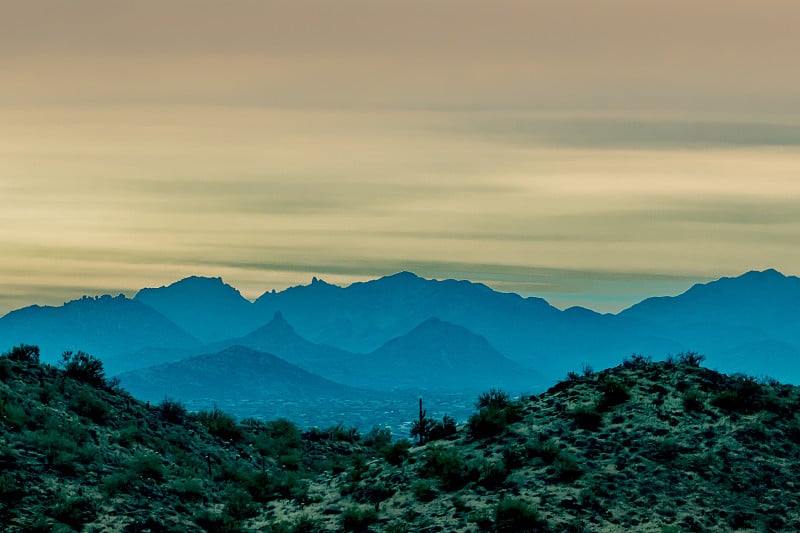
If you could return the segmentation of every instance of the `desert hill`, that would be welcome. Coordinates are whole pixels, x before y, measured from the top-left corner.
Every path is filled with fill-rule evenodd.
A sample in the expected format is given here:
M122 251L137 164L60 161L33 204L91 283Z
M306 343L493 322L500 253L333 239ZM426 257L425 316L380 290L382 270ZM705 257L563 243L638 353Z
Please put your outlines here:
M99 375L93 358L72 357L64 371L37 363L33 351L16 349L0 359L0 527L6 531L116 530L120 531L417 532L451 532L800 531L800 474L795 467L800 456L800 388L738 375L730 377L699 366L701 359L691 352L657 364L636 356L605 372L574 374L540 395L513 400L500 391L488 391L477 399L480 409L461 428L422 419L426 444L412 446L377 430L361 436L340 426L301 434L291 422L235 421L219 410L188 414L177 403L144 404Z

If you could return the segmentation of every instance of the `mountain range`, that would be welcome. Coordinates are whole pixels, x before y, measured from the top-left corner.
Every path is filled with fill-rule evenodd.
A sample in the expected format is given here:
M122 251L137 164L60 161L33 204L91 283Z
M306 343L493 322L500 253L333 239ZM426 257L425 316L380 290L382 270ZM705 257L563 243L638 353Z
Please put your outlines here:
M559 378L586 365L596 368L609 368L633 352L659 359L688 349L705 354L709 365L722 371L766 375L791 383L800 383L800 279L768 270L696 285L679 296L649 298L617 314L602 314L583 308L558 309L543 299L495 291L483 284L454 280L430 280L405 272L341 288L315 278L310 284L266 293L252 302L218 278L191 277L165 287L142 289L133 297L87 297L56 307L33 306L11 312L0 319L0 347L23 343L40 345L43 360L53 363L63 350L84 350L102 357L109 373L135 372L154 365L163 365L202 355L211 356L238 347L278 357L290 366L258 367L258 372L285 377L298 370L345 386L385 391L397 389L439 391L500 387L519 392L541 390ZM148 369L150 379L157 381L153 369Z

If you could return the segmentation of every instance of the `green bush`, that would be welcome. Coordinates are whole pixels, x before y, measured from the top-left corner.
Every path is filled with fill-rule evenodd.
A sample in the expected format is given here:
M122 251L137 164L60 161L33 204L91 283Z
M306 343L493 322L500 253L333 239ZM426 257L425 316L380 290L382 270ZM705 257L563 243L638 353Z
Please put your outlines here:
M85 497L79 496L72 497L65 494L61 493L54 504L49 510L48 514L58 521L68 525L74 529L80 531L86 523L91 522L95 519L97 515L95 506L92 501Z
M277 458L283 457L288 458L289 455L298 454L302 444L302 436L300 431L295 424L286 419L279 419L270 421L263 425L253 438L253 445L260 453Z
M343 512L341 518L341 526L343 531L347 532L366 533L370 525L378 521L378 514L373 508L369 507L349 506Z
M735 375L732 380L728 389L722 391L714 396L711 401L711 404L726 411L745 413L752 413L760 410L764 407L763 400L763 392L761 387L755 378L749 376L739 375Z
M77 414L91 420L96 423L101 424L106 420L111 409L110 405L104 401L98 398L94 392L82 389L75 395L70 403L70 408Z
M61 364L67 376L86 383L95 387L101 387L106 385L105 373L102 361L97 358L82 351L75 352L67 351L62 353L62 359Z
M494 519L495 531L499 533L520 533L546 531L546 524L542 521L538 512L535 508L518 499L504 498L495 506Z
M696 388L691 388L684 391L683 396L682 402L685 410L690 411L697 412L702 411L704 405L702 395Z
M21 362L34 362L38 363L40 359L40 350L38 346L32 345L21 344L14 347L9 351L2 355L12 361Z
M424 478L437 478L442 486L445 490L457 490L464 486L471 478L475 477L463 460L458 452L454 450L444 450L434 445L423 458L419 471L420 476Z
M240 488L233 488L227 492L225 500L225 512L237 521L252 517L258 513L257 508L253 502L253 498L247 491Z
M489 391L480 394L477 401L477 409L488 408L503 409L510 404L510 398L508 394L501 390L493 388Z
M197 421L208 429L210 433L224 440L237 441L242 437L242 429L236 422L235 418L217 407L215 405L211 411L200 410L196 415Z
M602 424L602 414L593 406L579 406L572 411L572 416L577 426L582 429L589 430L597 430Z
M583 471L572 454L562 453L553 461L554 476L556 480L563 482L573 482L583 475Z
M146 453L146 454L134 456L128 463L127 468L138 477L142 479L147 479L155 481L163 481L166 474L166 470L163 464L163 460L159 455L152 453Z
M158 406L157 410L161 417L165 420L172 423L179 424L184 422L187 415L187 411L185 407L181 402L169 398L165 398Z
M700 365L706 358L705 356L693 351L686 352L680 353L676 356L677 363L694 367L699 367Z
M27 425L30 420L30 416L26 411L24 407L15 400L7 398L0 398L0 421L4 420L8 424L13 428L20 429Z
M529 458L540 458L544 463L549 464L553 463L560 454L562 450L554 439L549 439L543 440L541 437L538 439L530 441L526 444L525 450Z
M501 402L497 404L491 404L482 408L471 416L468 421L468 429L471 437L477 439L488 438L496 436L500 434L511 424L520 421L522 418L520 406L515 403L508 403L504 408L497 407Z
M406 459L408 457L411 444L407 439L403 439L396 442L387 447L383 448L380 453L383 458L391 465L398 466L402 464Z
M598 408L604 411L621 404L627 401L630 397L629 388L623 383L619 381L611 379L607 379L602 382L601 389L602 395L600 400L598 403Z
M362 439L363 444L379 451L391 445L391 429L387 427L382 428L375 426Z
M423 502L429 502L436 498L438 492L433 482L427 479L418 479L411 487L412 492L417 500Z

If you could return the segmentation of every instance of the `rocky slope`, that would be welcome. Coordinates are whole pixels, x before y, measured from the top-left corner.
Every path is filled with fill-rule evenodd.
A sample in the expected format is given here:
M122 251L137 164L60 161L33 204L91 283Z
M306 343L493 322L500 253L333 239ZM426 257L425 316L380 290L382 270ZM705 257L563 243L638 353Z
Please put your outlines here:
M0 529L7 531L268 531L277 532L353 531L391 532L544 531L672 532L683 531L800 531L800 474L795 467L800 456L800 389L741 376L726 376L701 367L694 353L656 364L634 356L615 369L573 375L541 395L513 400L497 390L480 395L478 412L464 426L448 432L448 424L423 424L432 441L413 447L378 430L362 437L339 426L301 434L289 421L236 423L219 410L188 415L175 403L143 404L94 374L85 360L73 360L66 372L39 364L22 351L0 359Z

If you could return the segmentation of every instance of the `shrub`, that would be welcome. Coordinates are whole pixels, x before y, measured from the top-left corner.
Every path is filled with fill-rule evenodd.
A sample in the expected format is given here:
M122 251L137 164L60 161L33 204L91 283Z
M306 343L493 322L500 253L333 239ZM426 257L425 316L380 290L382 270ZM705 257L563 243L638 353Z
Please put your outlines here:
M93 392L83 389L82 388L75 396L70 403L70 408L77 414L100 424L105 421L111 409L110 405L96 396Z
M688 352L679 353L676 357L678 363L694 367L699 367L700 365L706 358L705 356L693 351L686 351Z
M429 433L429 440L439 440L455 434L457 430L457 427L454 419L445 414L441 422L435 422Z
M243 520L257 515L257 509L253 502L252 496L247 491L240 488L233 488L226 493L225 512L236 520Z
M253 443L254 447L261 453L272 457L288 459L290 455L295 455L302 445L302 435L300 431L294 423L286 419L276 419L263 425L259 432L254 436Z
M128 462L128 469L142 479L151 479L155 481L163 481L165 477L165 470L162 458L158 455L151 453L135 456Z
M378 515L376 511L369 507L350 506L345 509L342 514L341 519L342 530L348 532L363 533L367 532L370 525L378 521Z
M584 472L577 462L576 458L570 454L562 453L553 461L554 475L555 479L562 482L572 482L578 479Z
M686 411L692 411L697 412L702 411L703 407L703 401L701 393L695 388L691 388L686 390L683 394L683 405Z
M401 465L409 455L409 450L412 444L406 439L398 441L391 445L381 450L381 454L388 463L395 466Z
M490 391L482 393L477 400L477 408L480 409L489 407L497 409L502 409L508 406L510 402L510 396L505 392L498 389L491 389Z
M518 499L504 498L495 506L495 531L499 533L520 533L542 531L546 529L546 525L540 518L538 511L533 507Z
M69 351L62 352L62 359L61 364L67 376L77 380L82 381L95 387L100 387L105 385L105 373L102 362L97 358L82 351L75 352Z
M438 492L432 481L425 479L419 479L411 486L412 492L416 499L421 502L429 502L435 499Z
M378 451L390 445L391 443L391 429L387 427L382 428L375 426L363 438L363 444L372 448Z
M23 428L29 422L30 418L24 407L14 400L7 398L0 398L0 420L5 420L12 428L19 429Z
M646 357L640 354L633 353L631 356L623 358L622 367L628 369L642 369L647 367L652 361L651 357Z
M242 435L242 431L233 416L229 415L215 405L211 411L200 410L196 415L197 421L208 429L210 433L224 440L238 441Z
M515 403L509 403L505 407L501 408L490 405L482 408L476 413L471 416L468 421L468 429L472 438L487 438L496 436L503 432L509 424L520 421L522 417L519 405Z
M80 531L86 523L94 520L96 516L96 510L92 501L87 498L79 496L71 497L61 492L58 497L56 502L50 509L48 514L60 522L66 524L75 529Z
M464 486L471 476L471 474L458 452L454 450L445 451L438 447L434 446L428 452L423 459L419 472L421 477L430 478L437 478L444 489L448 490L456 490Z
M488 489L493 490L497 489L504 482L508 476L509 472L505 465L501 463L488 461L484 461L480 469L480 475L478 481L480 485Z
M205 493L202 481L196 478L177 478L171 484L172 490L184 500L199 500L203 499Z
M183 423L187 415L187 411L185 407L181 402L168 398L164 398L158 406L158 412L162 419L175 424Z
M561 450L556 441L552 439L543 440L540 435L540 439L535 440L527 443L525 448L528 457L541 459L544 463L549 464L553 463L560 454Z
M754 378L742 375L735 375L729 388L718 393L711 401L712 405L716 406L723 410L744 413L750 413L758 411L763 407L761 387Z
M602 395L597 407L601 410L607 410L614 406L622 404L630 398L629 388L623 383L619 381L611 379L607 379L602 382L601 389Z
M602 424L602 414L593 406L579 406L572 411L572 415L578 427L587 430L597 430Z
M10 360L18 362L34 362L38 363L40 359L40 350L38 346L32 345L21 344L14 347L9 351L2 355Z

